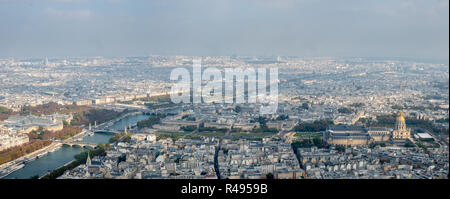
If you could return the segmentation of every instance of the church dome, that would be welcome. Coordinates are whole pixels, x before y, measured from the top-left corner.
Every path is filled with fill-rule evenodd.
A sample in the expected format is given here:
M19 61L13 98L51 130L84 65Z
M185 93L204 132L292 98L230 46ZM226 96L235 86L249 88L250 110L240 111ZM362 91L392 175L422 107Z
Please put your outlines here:
M400 111L398 118L397 116L397 121L404 122L405 120L405 119L402 112Z

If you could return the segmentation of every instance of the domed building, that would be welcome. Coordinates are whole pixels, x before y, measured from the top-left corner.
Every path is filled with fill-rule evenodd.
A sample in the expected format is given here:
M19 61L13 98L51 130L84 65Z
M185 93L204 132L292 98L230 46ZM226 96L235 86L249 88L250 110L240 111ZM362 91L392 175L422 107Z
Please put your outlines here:
M409 139L410 137L411 130L406 128L406 124L405 119L402 112L400 110L400 112L397 118L396 117L396 122L394 131L392 133L392 138L395 139Z

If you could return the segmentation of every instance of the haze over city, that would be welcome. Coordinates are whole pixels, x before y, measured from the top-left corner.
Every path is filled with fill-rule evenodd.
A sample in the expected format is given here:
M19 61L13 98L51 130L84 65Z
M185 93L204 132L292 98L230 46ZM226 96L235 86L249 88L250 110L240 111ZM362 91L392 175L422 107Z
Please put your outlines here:
M448 61L449 47L449 2L445 0L407 0L393 1L383 0L355 1L337 1L289 0L272 1L266 0L221 0L217 1L201 0L158 0L154 1L132 0L101 0L97 1L77 0L0 0L0 57L49 56L129 56L154 54L167 55L190 55L207 56L230 55L267 56L278 55L308 57L327 56L427 58Z

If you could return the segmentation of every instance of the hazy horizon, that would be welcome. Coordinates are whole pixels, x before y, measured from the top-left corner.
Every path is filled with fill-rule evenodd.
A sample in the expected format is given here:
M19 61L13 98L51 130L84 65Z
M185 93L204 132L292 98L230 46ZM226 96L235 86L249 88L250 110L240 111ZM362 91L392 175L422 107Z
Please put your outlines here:
M283 0L278 1L260 0L220 0L216 1L198 0L159 0L153 1L101 0L97 1L77 0L43 0L38 2L31 0L0 0L0 57L26 57L103 56L107 57L142 56L151 54L170 55L212 56L231 55L258 56L333 57L376 57L427 59L449 61L449 2L445 0L377 1L341 1Z

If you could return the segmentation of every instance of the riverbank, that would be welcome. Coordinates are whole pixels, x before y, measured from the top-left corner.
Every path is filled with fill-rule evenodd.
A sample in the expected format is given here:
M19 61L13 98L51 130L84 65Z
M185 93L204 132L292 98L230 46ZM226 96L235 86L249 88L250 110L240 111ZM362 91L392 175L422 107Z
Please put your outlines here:
M0 165L0 179L5 177L14 172L24 167L27 163L32 161L39 157L41 157L52 151L59 149L62 145L62 143L60 142L52 142L50 145L26 155L4 164Z
M35 160L35 159L43 156L49 153L49 152L53 152L57 150L62 147L64 141L65 142L69 142L73 140L81 139L87 136L87 132L84 128L81 132L65 140L61 141L55 141L50 144L50 145L26 155L6 163L0 165L0 179L1 179L20 169L21 169L28 163Z
M127 113L124 115L107 122L97 125L97 128L108 128L112 126L119 121L130 116L139 115L137 114L142 114L142 112L138 111L134 112Z
M69 142L73 140L81 139L86 136L87 131L85 129L81 129L83 130L79 133L67 139L54 141L48 146L42 148L30 153L18 158L5 163L0 165L0 179L9 174L4 174L6 173L11 173L19 169L11 169L13 168L17 168L19 165L24 164L35 159L36 159L36 157L42 156L50 152L54 151L62 146L63 142Z
M75 160L73 160L58 168L52 171L50 171L38 179L56 179L63 175L67 170L71 170L82 164L85 164L88 155L92 158L99 155L105 155L106 150L109 149L111 143L112 144L118 142L109 140L107 145L99 145L99 147L94 149L89 149L86 151L84 151L77 155L75 155ZM119 138L119 140L121 140L125 137L127 137L126 133L124 136Z
M72 165L76 163L78 161L74 159L74 160L71 161L56 169L52 171L50 171L38 178L40 179L44 179L48 176L49 176L56 170L61 169L66 167L70 167L70 165Z
M15 178L22 179L26 179L37 175L42 178L42 177L50 172L63 167L74 160L74 156L84 151L83 148L61 146L65 143L59 140L60 148L52 153L44 155L53 150L53 147L48 147L39 150L46 153L35 153L44 157L37 159L33 157L29 159L28 164L25 164L25 167L20 167L20 161L16 160L7 165L2 165L2 168L8 167L8 172L3 173L2 178L7 179ZM83 131L76 135L65 140L65 142L69 141L78 141L95 144L101 143L106 144L114 134L106 132L99 132L92 134L87 129L83 129ZM140 112L135 112L131 113L127 113L127 117L116 118L112 128L123 128L123 124L130 124L134 125L137 121L144 119L149 116L141 116ZM56 142L51 144L57 144Z

